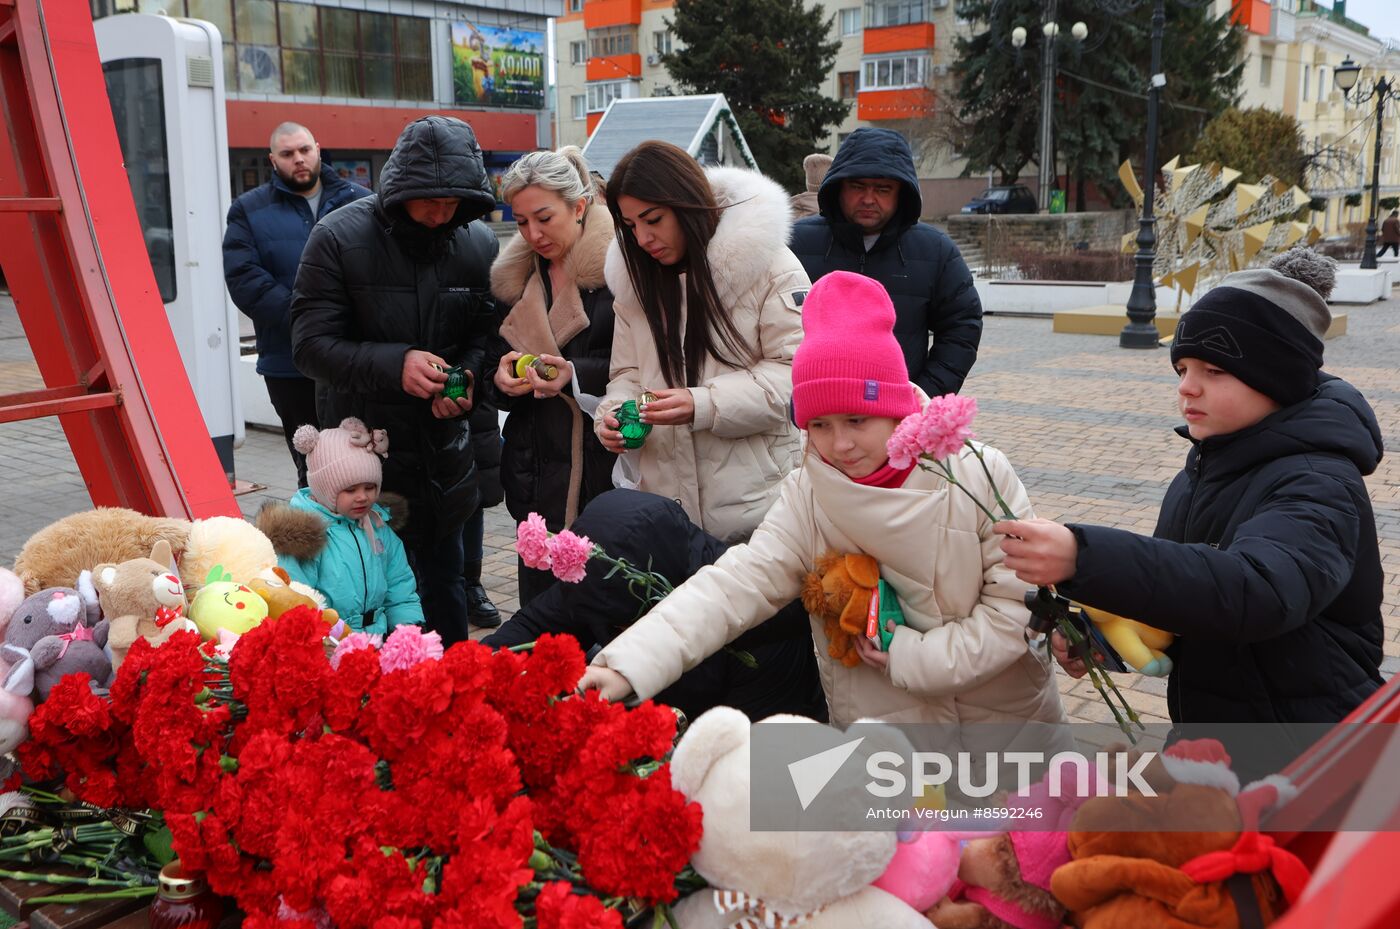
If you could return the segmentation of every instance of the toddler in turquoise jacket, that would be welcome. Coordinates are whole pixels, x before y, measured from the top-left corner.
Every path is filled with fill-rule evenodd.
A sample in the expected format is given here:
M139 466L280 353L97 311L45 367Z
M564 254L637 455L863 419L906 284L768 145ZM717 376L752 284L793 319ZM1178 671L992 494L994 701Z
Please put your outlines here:
M416 583L402 543L387 521L389 513L377 504L382 477L381 457L387 452L387 434L382 430L369 430L360 419L346 417L338 428L321 430L303 424L294 435L294 447L306 456L308 487L302 489L290 500L291 509L316 513L325 522L325 544L314 557L302 558L280 553L279 562L290 577L320 591L345 622L356 631L384 634L401 624L422 624L424 620Z

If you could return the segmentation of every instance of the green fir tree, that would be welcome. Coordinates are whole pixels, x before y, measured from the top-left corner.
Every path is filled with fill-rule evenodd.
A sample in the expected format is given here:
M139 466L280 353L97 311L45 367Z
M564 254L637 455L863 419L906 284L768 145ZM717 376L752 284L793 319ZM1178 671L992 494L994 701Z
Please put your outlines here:
M1055 19L1062 27L1058 41L1054 123L1058 164L1071 180L1076 208L1084 208L1084 184L1092 183L1109 196L1125 201L1116 174L1125 157L1140 165L1145 153L1147 90L1149 80L1151 0L1145 0L1124 13L1102 0L1058 0ZM958 14L978 24L976 34L956 40L958 148L967 161L966 175L996 170L1005 184L1033 173L1038 161L1043 42L1041 30L1047 6L1044 0L962 0ZM1242 70L1240 33L1224 16L1189 0L1167 0L1162 65L1168 81L1159 106L1159 159L1190 150L1207 122L1235 102ZM1084 21L1090 33L1082 44L1070 38L1070 25ZM1011 44L1012 30L1019 25L1028 31L1026 45L1018 51Z
M813 151L822 149L830 129L845 117L849 104L823 96L820 90L834 64L840 41L832 40L832 22L820 4L807 9L800 0L677 0L669 26L682 47L661 59L674 81L687 93L720 93L725 96L761 170L793 192L803 190L802 158Z

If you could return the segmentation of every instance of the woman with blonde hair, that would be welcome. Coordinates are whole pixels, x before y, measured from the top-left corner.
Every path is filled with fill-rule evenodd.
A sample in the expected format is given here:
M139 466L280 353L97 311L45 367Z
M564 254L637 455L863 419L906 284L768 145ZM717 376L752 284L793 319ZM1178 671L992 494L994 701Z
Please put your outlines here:
M780 480L798 464L798 432L789 417L792 357L801 337L801 304L811 284L801 264L786 246L791 226L788 196L780 186L757 172L727 167L702 168L687 152L669 143L653 141L640 144L618 162L609 180L605 199L616 225L616 239L608 253L604 274L615 297L616 326L607 391L594 422L603 446L621 455L626 450L617 414L624 401L638 401L642 422L653 426L640 449L627 453L637 488L677 500L695 524L727 543L747 539L776 497Z
M501 179L502 196L514 213L520 233L502 249L491 271L492 290L503 310L494 387L501 408L508 411L501 473L509 512L518 521L537 511L555 532L569 525L589 499L611 488L612 459L586 422L607 387L614 326L613 297L604 281L604 260L615 231L609 211L595 202L595 185L579 149L570 145L556 152L537 151L520 158ZM520 603L525 605L552 582L551 575L520 565L519 572ZM534 354L540 362L517 371L517 359Z

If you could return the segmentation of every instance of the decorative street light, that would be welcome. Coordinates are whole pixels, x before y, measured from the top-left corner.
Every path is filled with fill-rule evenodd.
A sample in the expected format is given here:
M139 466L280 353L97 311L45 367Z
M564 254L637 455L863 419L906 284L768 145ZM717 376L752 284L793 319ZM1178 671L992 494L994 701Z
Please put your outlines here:
M1044 40L1044 51L1042 55L1042 88L1039 159L1039 183L1038 204L1040 212L1048 212L1050 203L1050 192L1056 180L1053 138L1053 114L1057 43L1060 27L1056 20L1057 0L1046 0L1045 21L1041 30ZM1018 26L1011 31L1011 45L1019 51L1025 46L1029 34L1024 27ZM1071 28L1070 35L1081 44L1087 38L1089 30L1084 22L1076 21Z
M1360 105L1374 97L1376 101L1375 124L1375 140L1372 169L1371 198L1364 249L1360 267L1366 270L1377 269L1376 235L1379 206L1379 171L1382 145L1384 108L1387 99L1400 93L1392 79L1383 76L1359 86L1361 68L1348 56L1341 65L1334 69L1334 81L1345 97Z
M1162 69L1162 42L1165 25L1164 0L1154 0L1151 28L1150 75L1148 94L1146 155L1143 171L1143 205L1136 245L1134 284L1125 307L1129 321L1120 332L1120 348L1156 348L1161 338L1155 323L1156 295L1153 273L1156 240L1153 210L1156 185L1159 98L1166 81Z

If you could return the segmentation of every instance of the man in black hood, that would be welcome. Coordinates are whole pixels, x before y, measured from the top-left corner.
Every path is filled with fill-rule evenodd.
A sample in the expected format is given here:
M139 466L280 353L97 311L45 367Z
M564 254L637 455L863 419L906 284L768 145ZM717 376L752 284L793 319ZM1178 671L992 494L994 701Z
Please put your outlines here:
M486 342L495 330L495 311L489 292L489 270L498 250L498 239L479 219L495 207L495 199L474 134L466 122L430 115L407 125L380 174L379 194L338 209L315 227L304 251L291 303L293 357L298 368L317 381L317 408L321 424L334 425L350 415L388 433L389 451L383 470L383 489L407 500L407 524L399 531L416 575L428 625L449 644L467 638L468 605L463 577L463 526L479 507L480 494L468 420L475 386L481 384ZM445 368L464 366L473 382L464 398L444 398Z
M835 269L859 273L879 281L888 291L896 310L895 336L902 347L910 379L932 397L958 391L975 361L982 328L982 310L972 277L955 244L942 231L919 221L922 201L911 150L904 137L889 129L861 128L852 133L839 149L817 195L821 214L796 222L790 245L813 282Z

